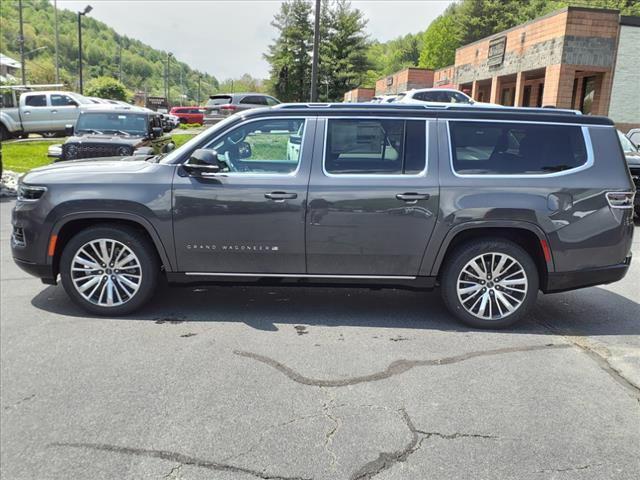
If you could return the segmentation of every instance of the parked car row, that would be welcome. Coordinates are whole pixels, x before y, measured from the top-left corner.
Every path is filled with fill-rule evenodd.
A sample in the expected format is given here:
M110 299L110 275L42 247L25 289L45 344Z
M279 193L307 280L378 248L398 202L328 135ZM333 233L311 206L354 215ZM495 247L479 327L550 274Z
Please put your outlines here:
M478 105L479 106L486 105L494 107L498 107L498 105L475 101L471 97L460 91L455 89L437 88L426 88L422 89L414 89L394 95L385 95L374 97L371 103L392 103L415 104L432 104L434 105L447 104Z

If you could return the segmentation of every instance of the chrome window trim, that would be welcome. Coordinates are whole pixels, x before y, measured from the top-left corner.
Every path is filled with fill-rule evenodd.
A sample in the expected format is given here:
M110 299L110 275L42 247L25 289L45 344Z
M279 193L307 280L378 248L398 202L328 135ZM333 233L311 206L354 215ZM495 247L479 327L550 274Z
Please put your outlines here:
M499 120L479 119L446 119L447 135L449 155L449 166L454 176L461 178L514 179L512 178L525 179L553 178L572 174L589 169L594 165L594 156L591 138L589 132L589 127L582 124L572 124L552 122L522 121ZM514 123L533 124L538 124L564 126L575 126L580 127L582 132L587 154L587 159L585 163L577 167L559 172L553 172L541 174L463 174L456 171L453 164L453 158L452 143L450 125L451 122L471 122L469 121L478 122Z
M241 172L224 172L213 175L215 177L224 177L263 178L267 177L288 178L296 177L301 168L305 141L307 133L308 120L317 117L311 116L272 116L268 117L260 117L247 119L227 130L210 141L205 142L205 145L211 145L227 134L232 132L238 128L248 124L266 120L304 120L304 128L298 163L296 169L289 173L284 174L278 173L263 173ZM202 149L207 147L198 147Z
M262 277L285 278L313 278L348 279L390 279L413 280L417 279L417 276L369 275L342 275L320 274L287 274L257 273L241 273L219 272L185 272L185 275L190 276L209 276L232 277Z
M434 121L434 118L421 117L373 116L337 116L335 117L319 117L320 120L324 120L324 133L322 157L322 171L325 176L331 178L357 178L368 179L375 178L390 179L413 178L421 178L427 176L429 161L429 128L430 122ZM350 120L348 119L365 120L397 120L401 121L412 120L423 121L425 124L425 166L423 170L416 174L335 174L327 172L325 163L326 159L327 142L328 132L329 120Z

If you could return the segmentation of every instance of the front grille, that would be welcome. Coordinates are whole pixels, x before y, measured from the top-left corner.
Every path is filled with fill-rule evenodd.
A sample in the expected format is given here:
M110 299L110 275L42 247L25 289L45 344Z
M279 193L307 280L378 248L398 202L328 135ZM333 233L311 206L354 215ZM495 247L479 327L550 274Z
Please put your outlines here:
M77 144L71 143L63 145L63 157L66 159L76 159L102 157L117 156L127 155L131 154L131 149L128 147L120 145L102 144Z
M21 227L15 227L14 225L13 230L12 238L14 245L22 247L26 246L24 231L25 230Z
M640 167L631 167L630 170L631 175L634 183L636 187L636 189L640 189Z

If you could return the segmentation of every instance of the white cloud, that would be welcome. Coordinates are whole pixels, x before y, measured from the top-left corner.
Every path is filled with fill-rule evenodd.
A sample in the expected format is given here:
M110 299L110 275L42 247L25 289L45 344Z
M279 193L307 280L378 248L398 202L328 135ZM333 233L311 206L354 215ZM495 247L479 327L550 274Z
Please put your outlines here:
M107 24L120 33L139 40L155 48L173 52L177 59L185 62L195 68L212 74L221 80L248 73L255 77L267 78L269 66L262 56L277 33L270 23L280 5L280 1L238 0L234 1L154 0L57 0L58 7L75 11L82 10L89 2L93 7L90 16ZM369 20L368 29L371 38L383 41L423 29L452 2L441 0L354 0L353 5L363 11Z

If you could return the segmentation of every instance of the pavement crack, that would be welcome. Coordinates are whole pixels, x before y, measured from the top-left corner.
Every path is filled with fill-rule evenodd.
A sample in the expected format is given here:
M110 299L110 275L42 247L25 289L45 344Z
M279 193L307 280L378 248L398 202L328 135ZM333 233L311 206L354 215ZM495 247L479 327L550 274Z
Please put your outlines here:
M64 447L85 449L110 452L127 455L151 458L156 458L180 464L180 466L187 465L215 471L238 473L242 473L266 480L312 480L305 477L301 477L297 476L293 477L267 474L265 472L238 466L217 462L170 451L146 449L118 446L109 444L91 443L76 443L56 442L48 445L52 447Z
M464 438L495 439L499 438L497 436L482 434L473 434L461 433L457 432L450 434L445 434L438 432L429 432L421 430L415 430L419 433L423 435L427 438L436 437L443 439L451 440L455 439Z
M640 387L631 381L626 377L619 370L612 366L609 360L611 355L609 350L604 346L595 344L586 337L581 335L572 335L562 331L554 327L543 320L537 320L537 324L541 326L551 333L564 339L572 345L578 348L590 358L606 373L615 381L628 391L634 398L640 402Z
M183 465L182 464L178 464L170 470L170 471L164 478L168 480L179 480L181 476L181 470Z
M37 394L32 394L26 397L25 397L11 405L4 407L4 411L9 410L16 408L21 404L25 402L27 402L35 398Z
M295 382L306 385L322 387L340 387L383 380L406 372L416 367L437 366L449 365L462 362L476 358L523 352L543 350L571 348L569 344L546 344L544 345L534 345L518 347L510 347L490 350L476 351L444 358L428 360L397 360L388 365L386 369L372 374L347 378L333 379L315 379L306 377L284 364L266 356L251 352L235 350L234 354L261 362L275 369Z
M330 458L330 466L334 468L339 464L336 453L332 449L333 438L341 426L342 422L340 418L335 416L332 412L332 408L334 408L336 399L335 395L329 390L323 389L329 397L329 401L324 403L322 409L324 414L333 424L325 436L324 448Z
M574 467L558 468L548 469L536 471L535 473L552 473L577 471L582 470L586 470L595 467L602 466L604 463L599 463L597 464L590 464L579 466Z
M404 422L411 434L411 440L400 450L392 452L381 452L376 459L365 464L350 477L351 480L366 480L370 479L384 471L387 470L397 463L403 462L413 453L420 448L421 444L418 431L415 427L411 419L403 407L399 412Z

